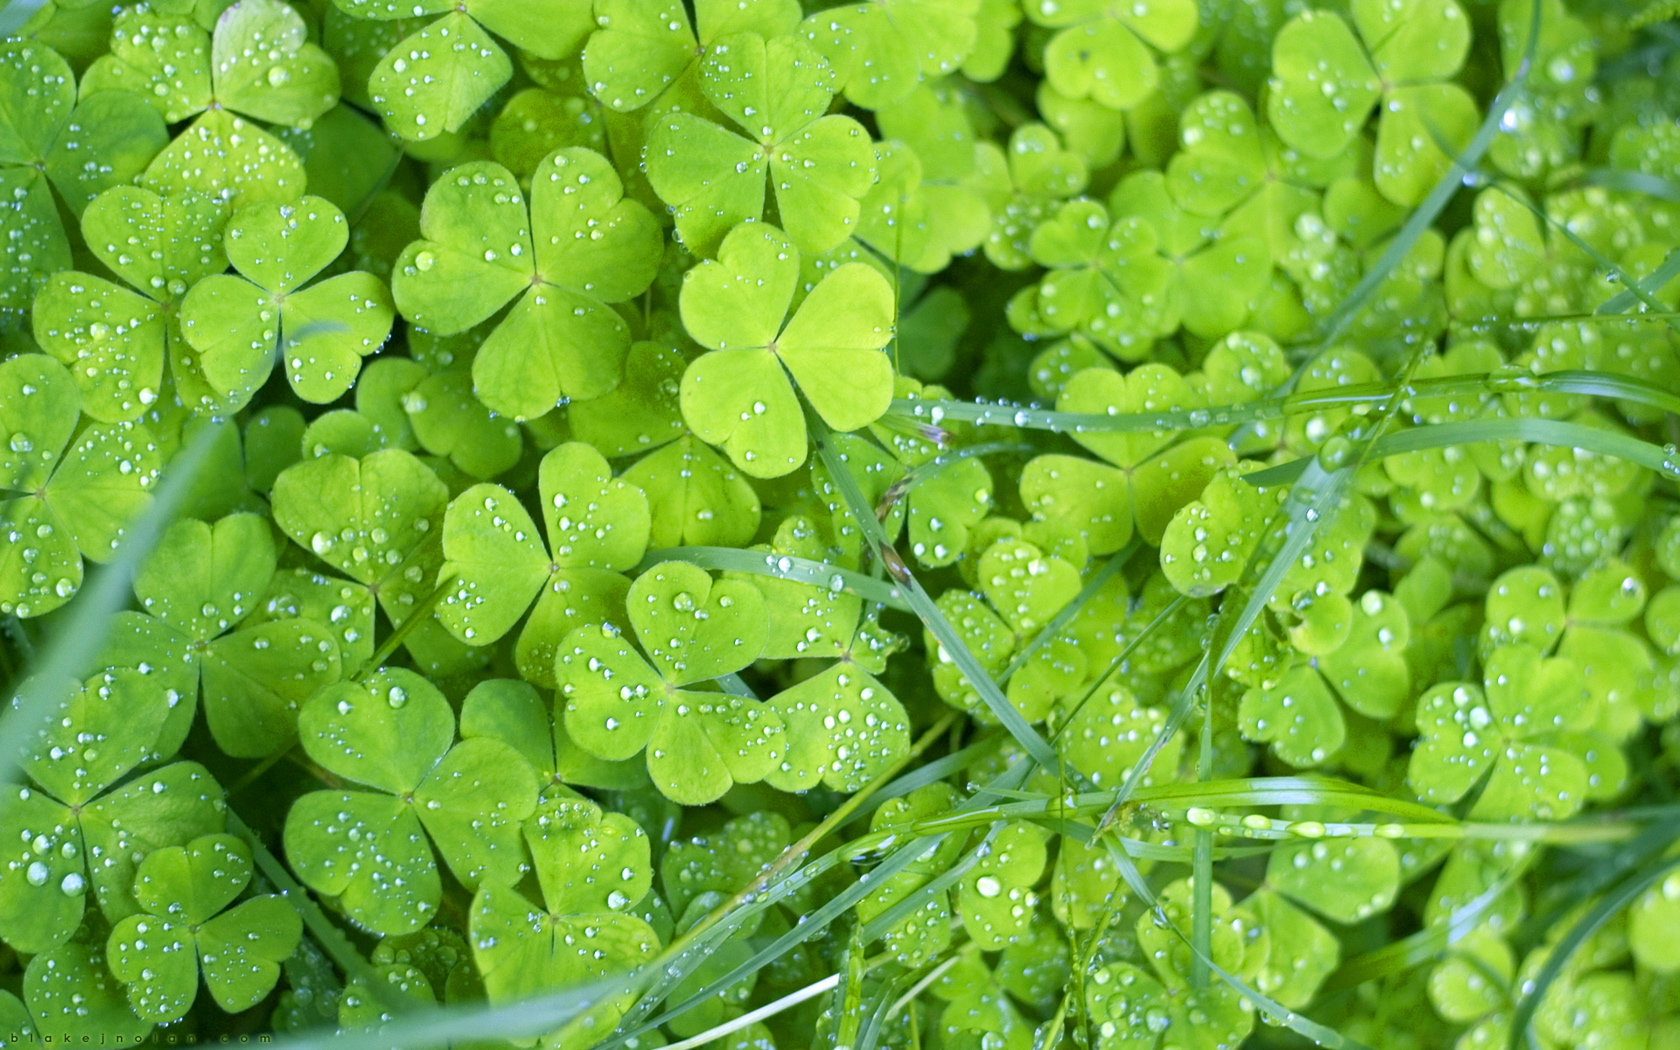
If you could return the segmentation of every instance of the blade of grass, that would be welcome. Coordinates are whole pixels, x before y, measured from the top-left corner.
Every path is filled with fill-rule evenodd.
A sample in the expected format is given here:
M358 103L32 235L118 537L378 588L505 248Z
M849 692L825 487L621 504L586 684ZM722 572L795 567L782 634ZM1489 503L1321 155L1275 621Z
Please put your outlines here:
M1429 425L1383 435L1368 445L1370 459L1436 448L1486 442L1517 441L1591 451L1620 458L1672 478L1680 477L1680 459L1670 450L1622 433L1560 420L1523 417L1487 419ZM1266 487L1294 482L1310 469L1314 457L1304 457L1243 476L1255 486Z
M0 783L12 783L21 771L18 763L27 742L63 697L60 689L67 682L80 680L93 671L93 663L106 640L115 614L128 604L135 572L175 517L179 505L191 489L221 428L214 425L202 427L167 465L147 507L128 528L114 556L82 590L67 621L59 626L51 643L14 693L0 722Z
M847 508L860 527L867 542L899 585L898 589L915 613L1001 724L1037 764L1048 771L1060 767L1059 756L1009 701L999 686L992 681L888 540L855 479L832 447L827 426L816 413L809 413L808 423L823 461Z
M823 588L836 593L850 593L891 608L909 612L912 608L898 588L864 574L808 559L723 547L674 547L649 552L633 572L638 574L661 562L676 560L685 561L706 569L740 572L776 578Z

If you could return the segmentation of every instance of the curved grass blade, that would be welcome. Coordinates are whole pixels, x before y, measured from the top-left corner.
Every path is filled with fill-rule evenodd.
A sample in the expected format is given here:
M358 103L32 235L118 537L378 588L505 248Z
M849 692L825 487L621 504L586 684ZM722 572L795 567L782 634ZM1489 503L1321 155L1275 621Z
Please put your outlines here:
M649 552L634 571L640 573L663 561L685 561L706 569L741 572L777 578L824 588L836 593L850 593L900 611L914 611L898 588L864 574L804 558L765 554L736 548L693 546L668 548Z
M156 488L151 502L126 532L113 558L82 591L72 615L60 626L53 641L19 685L0 720L0 784L12 782L19 771L18 761L26 742L63 698L60 692L63 682L78 681L88 674L107 637L115 613L128 605L134 573L176 515L177 508L192 486L225 423L202 427L170 462Z

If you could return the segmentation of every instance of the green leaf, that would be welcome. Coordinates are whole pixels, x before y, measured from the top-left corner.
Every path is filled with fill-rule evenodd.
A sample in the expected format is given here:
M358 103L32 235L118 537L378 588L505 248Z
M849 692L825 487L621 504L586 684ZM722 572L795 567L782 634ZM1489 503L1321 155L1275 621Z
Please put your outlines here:
M513 69L507 54L470 15L455 10L393 46L375 68L369 80L370 99L390 130L410 141L425 141L458 129L511 78Z
M76 943L61 946L34 956L24 974L24 996L42 1032L51 1032L62 1039L89 1042L125 1040L140 1044L152 1030L153 1024L136 1016L125 999L120 984L109 973L104 951L97 946Z
M1306 912L1275 891L1261 890L1244 901L1244 906L1255 914L1265 932L1269 953L1253 983L1257 990L1292 1009L1301 1009L1310 1003L1327 977L1335 970L1340 959L1341 945L1334 935Z
M828 63L800 37L786 36L767 40L755 33L738 33L718 40L700 66L700 84L712 104L749 133L747 139L705 118L679 111L657 120L649 130L646 153L647 175L653 188L674 210L679 238L695 254L712 255L732 226L764 215L766 179L774 191L779 219L792 243L802 251L820 253L839 247L857 222L860 199L875 180L874 152L865 129L849 116L824 115L833 94L833 79Z
M643 341L632 344L625 360L623 381L613 391L593 399L572 404L567 414L574 435L610 458L627 455L659 447L685 434L679 402L680 379L687 362L677 350L652 342Z
M749 543L758 528L762 511L758 495L750 483L730 463L692 435L686 435L636 462L623 476L647 494L651 518L649 548L658 549L687 545L708 546L739 546Z
M844 661L773 696L768 702L786 727L787 748L778 766L764 777L767 783L782 791L801 791L821 783L841 793L859 790L910 750L909 719L899 701L885 685L861 667Z
M1250 739L1271 743L1278 757L1296 768L1307 768L1320 765L1335 755L1344 744L1347 734L1346 721L1333 694L1315 668L1302 663L1288 671L1274 686L1250 688L1242 697L1239 714L1243 734Z
M872 0L812 14L799 29L838 70L848 99L864 109L877 109L904 99L924 78L931 79L954 71L973 51L978 35L979 0Z
M1395 846L1386 839L1363 838L1343 840L1287 843L1273 851L1267 869L1267 884L1297 903L1337 922L1351 925L1390 908L1400 887L1400 862Z
M441 334L455 333L482 321L524 289L529 289L481 346L473 367L476 394L490 409L516 419L537 418L568 398L595 398L617 387L630 340L626 323L606 305L641 293L653 278L660 257L658 224L642 205L623 199L622 185L608 161L591 150L570 149L554 152L533 174L529 222L511 172L484 161L453 169L429 191L421 220L423 240L408 246L394 271L393 290L399 308L412 321Z
M839 430L856 430L884 414L892 393L892 364L880 350L890 338L893 314L892 290L878 272L864 264L844 264L818 282L783 327L800 266L797 250L773 226L748 224L736 228L720 246L717 260L704 262L686 275L681 296L682 319L691 336L712 351L691 363L682 380L682 414L700 438L724 446L741 470L756 477L779 477L805 460L805 426L787 376L791 376L825 422Z
M248 899L202 926L196 934L206 985L221 1009L234 1013L252 1008L266 998L280 976L281 965L295 953L302 932L299 916L291 904L276 896L261 896Z
M1381 83L1364 50L1345 21L1336 13L1308 11L1292 19L1278 33L1273 46L1273 74L1269 83L1268 117L1283 142L1313 157L1326 158L1341 152L1361 129L1380 95Z
M258 126L226 110L214 108L198 118L153 160L140 180L143 187L165 196L193 192L204 193L233 206L255 201L288 201L296 198L304 187L306 178L301 161L289 147Z
M211 45L210 33L190 20L178 18L149 9L129 8L119 14L112 29L110 53L98 59L87 71L81 87L84 97L109 90L125 90L150 103L164 119L174 124L208 109L213 97Z
M164 534L135 575L134 590L144 610L200 642L220 635L254 608L274 573L278 559L267 520L255 514L234 514L212 524L189 519L177 521Z
M990 851L958 881L955 893L955 909L970 937L984 950L998 950L1023 936L1033 921L1037 897L1031 888L1038 880L1047 860L1043 832L1033 825L1021 822L1008 824L992 842Z
M69 66L60 55L49 47L13 38L3 45L5 78L0 83L0 164L28 164L43 160L70 119L76 96L74 76Z
M1051 716L1050 725L1056 730L1055 741L1063 758L1098 788L1124 783L1137 762L1166 728L1166 712L1140 704L1134 693L1120 684L1094 694L1073 710L1074 705L1064 701ZM1183 736L1174 731L1152 759L1149 771L1140 782L1140 787L1175 780L1183 745ZM1107 871L1108 861L1096 867ZM1114 876L1110 870L1108 882L1111 886Z
M266 122L306 127L337 104L339 93L338 70L328 53L306 40L306 25L301 15L283 0L236 0L217 20L211 55L216 100L235 111Z
M17 311L27 309L43 284L52 275L72 266L70 246L47 179L40 173L25 167L0 168L0 193L4 194L0 218L6 237L0 252L0 308Z
M455 719L447 701L429 681L407 670L387 669L370 676L365 684L344 683L315 694L299 717L305 750L326 768L393 793L396 797L360 792L316 792L301 799L287 814L286 848L304 881L319 891L338 895L353 918L382 933L404 933L422 926L438 906L441 890L428 836L443 853L457 879L472 888L484 881L511 884L527 869L518 842L518 823L534 811L537 785L531 769L513 748L492 739L473 739L451 748Z
M1420 203L1440 179L1455 169L1457 158L1469 145L1482 117L1471 94L1455 84L1423 84L1391 90L1386 100L1378 129L1373 178L1381 193L1399 205L1414 206ZM1458 21L1465 24L1469 20L1460 13Z
M0 445L0 487L17 491L33 491L43 487L71 437L80 412L80 396L71 374L59 363L45 354L22 354L0 362L0 430L4 430L5 442Z
M1042 25L1061 28L1045 50L1045 77L1058 93L1073 99L1088 98L1115 110L1129 110L1142 102L1159 83L1160 74L1151 46L1171 53L1188 44L1197 24L1195 5L1178 0L1164 0L1121 8L1091 2L1057 3L1046 0L1030 0L1024 6L1029 18Z
M222 242L227 213L224 206L204 194L188 193L165 197L139 187L117 186L98 195L82 215L82 230L90 249L109 267L141 293L161 303L178 303L191 287L205 277L226 270L228 263Z
M568 733L583 749L602 759L624 760L647 748L649 773L666 796L690 806L713 800L735 783L761 780L783 755L785 730L777 714L763 705L724 694L679 689L738 670L757 657L765 642L763 602L754 586L736 581L713 582L703 570L684 562L663 562L632 583L626 602L629 620L652 661L652 666L635 652L612 625L580 627L567 636L559 651L556 669Z
M289 744L295 735L299 706L320 688L340 680L343 668L339 649L325 620L297 618L266 622L253 615L251 623L208 644L201 660L203 698L206 720L219 747L230 755L252 758L270 755Z

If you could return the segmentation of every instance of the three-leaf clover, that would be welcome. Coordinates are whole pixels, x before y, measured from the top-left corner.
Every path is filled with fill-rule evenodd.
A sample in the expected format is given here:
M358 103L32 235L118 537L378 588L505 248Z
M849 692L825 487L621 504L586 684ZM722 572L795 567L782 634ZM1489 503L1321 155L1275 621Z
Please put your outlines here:
M1136 531L1146 539L1160 544L1179 511L1197 497L1220 470L1235 461L1225 442L1204 436L1173 445L1174 435L1166 429L1111 433L1083 432L1073 436L1107 463L1057 452L1038 456L1025 466L1020 481L1022 499L1038 520L1056 519L1076 527L1094 555L1120 550ZM1183 376L1164 364L1148 363L1123 376L1107 368L1083 369L1069 381L1056 402L1059 411L1104 414L1157 412L1192 407L1200 400Z
M221 240L226 208L213 198L192 191L164 197L137 187L119 186L100 194L82 213L82 233L92 253L140 294L98 276L69 269L52 276L34 302L33 331L39 345L69 367L83 394L83 410L92 417L109 423L137 419L160 397L166 357L173 362L177 393L189 399L190 370L179 357L178 307L185 294L201 279L227 268Z
M112 26L111 51L90 66L81 86L83 97L108 89L124 89L148 101L170 123L200 115L149 165L144 182L162 194L195 187L237 203L250 199L291 199L303 190L302 165L293 152L252 120L305 127L335 106L339 95L338 71L330 56L308 40L303 16L282 0L239 0L220 13L212 35L194 21L139 6L123 9Z
M518 299L478 350L472 369L477 396L492 410L522 420L542 416L567 400L597 397L618 386L631 340L627 323L608 305L639 295L655 277L662 256L659 225L643 205L624 199L621 180L608 161L593 151L578 148L555 151L532 175L529 211L514 175L491 161L476 161L451 169L428 190L421 214L422 239L408 246L393 269L392 290L398 307L409 321L441 336L461 332L491 317L510 301Z
M902 100L925 79L930 80L955 71L970 55L977 43L982 0L870 0L813 12L799 28L836 70L848 100L864 109L878 109Z
M1485 778L1486 783L1470 812L1471 819L1564 819L1578 810L1587 796L1589 772L1579 739L1571 731L1589 727L1598 713L1576 665L1564 657L1547 658L1527 644L1502 645L1486 658L1483 684L1450 681L1436 685L1419 698L1416 717L1420 739L1410 759L1408 781L1426 803L1454 802Z
M295 951L302 929L297 911L279 895L255 896L229 908L250 883L253 871L249 847L236 836L213 833L180 846L154 850L138 867L133 893L142 910L116 924L108 939L107 958L114 977L128 985L129 1002L138 1016L154 1022L170 1022L187 1014L196 998L200 970L215 1002L230 1013L249 1009L265 997L280 976L280 964Z
M674 94L682 97L679 105L690 105L699 93L693 81L701 63L719 37L741 32L753 32L771 40L795 29L802 14L797 0L696 0L692 25L685 5L674 0L595 0L596 30L589 37L583 56L583 74L591 90L611 110L627 113Z
M652 873L649 838L635 821L620 812L604 813L598 805L583 799L555 801L525 823L523 829L544 904L534 907L518 889L485 881L473 899L469 922L469 940L490 1001L511 1001L584 984L650 960L660 944L654 930L631 910L650 892ZM630 1003L619 1001L608 1010L622 1010Z
M350 918L383 935L407 933L424 926L439 906L442 890L433 850L434 843L458 880L471 889L485 883L512 885L529 869L519 838L521 822L536 809L537 783L532 769L517 751L496 739L474 738L455 743L456 715L433 683L406 669L385 668L359 682L343 682L319 691L299 712L299 733L306 753L326 770L374 790L317 791L300 798L288 811L284 835L286 851L301 880L316 891L339 898Z
M0 310L14 311L26 308L48 276L71 267L71 248L57 210L60 199L79 217L89 202L103 190L135 179L169 140L162 118L141 99L128 92L89 91L78 106L74 74L61 55L40 42L13 38L0 43L0 95L9 100L0 119L0 194L6 202L0 216Z
M377 276L357 270L304 286L342 253L349 235L347 220L338 208L320 197L304 196L288 202L258 201L245 204L228 220L224 242L226 255L240 276L220 274L207 277L192 288L181 304L181 334L199 355L195 366L210 387L233 407L242 406L267 381L278 353L292 388L302 399L320 404L337 399L354 385L363 357L376 352L388 338L394 315L386 289Z
M523 676L539 685L554 686L555 650L570 631L587 624L622 620L629 583L621 574L640 560L646 548L650 520L647 497L634 485L613 477L607 461L589 445L572 441L545 454L538 469L538 489L548 547L544 546L536 526L513 492L493 484L474 485L451 502L443 523L444 575L454 577L438 611L438 619L458 638L474 646L488 645L505 635L536 601L514 652Z
M1470 43L1470 20L1456 0L1354 0L1349 9L1358 37L1339 13L1307 10L1280 29L1273 45L1273 73L1269 82L1268 117L1282 141L1313 157L1328 158L1343 152L1362 128L1373 107L1382 102L1373 173L1378 190L1397 203L1415 206L1454 164L1453 153L1465 146L1480 120L1471 94L1451 81L1463 65Z
M737 466L748 475L765 478L785 475L806 461L807 439L805 420L793 387L794 381L821 419L837 431L857 430L884 414L893 395L893 366L882 349L891 337L894 299L891 287L873 266L845 262L822 278L784 322L800 281L800 254L784 234L765 223L745 223L729 232L716 256L685 273L680 299L681 316L690 336L711 351L692 361L683 376L680 395L683 415L698 437L724 447Z
M486 29L540 59L559 59L573 52L591 30L590 5L573 0L552 3L539 0L468 0L458 3L442 0L399 3L394 0L333 0L338 9L358 18L388 21L431 15L443 15L389 48L367 79L369 98L390 129L405 139L421 142L457 130L512 77L513 63Z
M116 667L154 666L180 698L159 749L168 754L181 744L202 691L206 721L218 747L231 756L260 757L273 753L293 741L297 708L320 688L339 679L341 668L338 646L326 623L299 617L269 620L261 612L278 564L270 524L258 515L240 512L212 524L192 519L177 520L165 533L136 574L133 586L143 612L118 613L106 651L107 662Z
M709 102L747 134L742 134L692 113L676 112L659 119L648 133L645 168L654 191L673 208L678 237L695 254L711 255L733 226L764 216L767 180L773 192L780 223L794 245L802 251L820 254L840 246L858 220L859 200L875 181L875 155L868 133L854 118L826 112L834 94L834 78L825 59L796 35L765 39L754 33L737 33L716 41L700 64L700 86Z
M5 454L0 456L0 488L14 494L0 503L0 611L27 617L43 615L64 604L81 588L83 556L101 564L113 557L128 525L150 505L152 487L161 469L161 456L149 431L140 424L91 424L71 438L78 421L80 398L71 374L51 356L26 353L0 363L0 430L4 430Z
M57 688L63 693L52 714L25 746L20 763L36 787L9 788L0 800L0 827L5 845L0 870L0 935L17 951L40 952L69 940L81 923L89 883L107 919L117 921L139 909L133 894L135 869L150 851L222 830L224 805L220 787L199 764L176 762L112 789L121 778L151 756L172 706L164 684L138 671L119 669L96 676L85 683L37 683L36 688Z
M626 760L646 749L648 771L661 793L685 805L700 805L720 797L732 784L759 781L775 768L786 748L784 728L778 715L766 705L737 696L685 688L739 670L760 656L766 640L764 602L752 585L732 580L715 581L703 570L687 562L665 562L650 568L631 585L626 600L627 618L647 657L638 654L620 629L609 623L573 629L560 647L555 669L568 733L583 750L607 760Z
M1188 44L1198 25L1198 10L1193 0L1149 0L1143 3L1121 3L1108 0L1029 0L1024 5L1027 16L1036 24L1059 30L1049 41L1044 54L1045 79L1060 95L1072 99L1090 99L1115 110L1128 110L1138 105L1156 89L1161 77L1154 50L1173 53Z

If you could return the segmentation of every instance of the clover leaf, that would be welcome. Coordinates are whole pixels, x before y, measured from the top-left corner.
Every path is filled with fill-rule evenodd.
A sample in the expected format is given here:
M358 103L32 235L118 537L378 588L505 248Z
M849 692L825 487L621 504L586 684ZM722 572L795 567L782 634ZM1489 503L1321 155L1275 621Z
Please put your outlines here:
M162 767L113 789L113 785L151 755L172 706L164 684L137 671L120 669L95 676L84 685L65 681L55 712L25 747L21 763L36 787L9 788L0 803L0 827L8 844L0 871L0 935L19 951L39 952L68 941L82 921L86 893L90 884L106 918L116 922L140 907L132 893L135 867L150 851L222 829L223 801L220 788L202 766L186 761Z
M1377 837L1288 843L1273 851L1267 869L1267 884L1297 903L1338 923L1353 924L1389 908L1398 893L1401 875L1398 853L1393 843Z
M672 843L660 863L661 885L668 901L679 914L687 913L696 900L735 894L744 888L783 853L793 837L787 819L774 812L753 812L728 820L716 831Z
M0 228L6 235L0 254L0 310L22 311L53 273L71 268L70 244L59 216L57 201L62 200L72 214L80 217L90 200L106 189L134 180L169 141L162 119L143 100L128 92L85 91L79 106L73 70L58 53L40 42L11 39L0 44L0 94L10 100L0 121L0 183L9 206L0 214Z
M1089 180L1090 171L1082 155L1064 148L1058 133L1042 123L1027 123L1012 132L1005 152L999 157L995 147L978 149L972 181L987 203L993 221L983 247L988 261L1005 270L1021 270L1033 265L1029 240L1038 225L1055 215L1062 201L1083 192Z
M57 361L43 354L24 354L0 363L0 390L6 394L0 418L11 455L0 461L0 486L17 494L0 503L0 610L25 617L42 615L66 603L81 588L83 556L100 564L112 558L127 528L149 505L162 458L148 430L140 424L91 424L71 438L80 401L72 376Z
M764 777L771 786L786 791L806 790L819 782L837 791L857 791L910 750L909 717L893 692L847 651L837 663L771 697L768 702L786 727L787 750L778 766ZM777 604L772 596L766 603L773 611Z
M296 617L271 619L262 612L278 562L269 523L253 513L227 515L213 525L191 519L178 520L165 533L136 574L133 587L144 613L118 613L105 657L114 667L152 666L170 686L177 701L159 750L171 754L185 736L201 692L207 725L221 750L238 757L263 757L285 747L294 739L297 707L320 687L338 680L341 670L339 648L328 624L330 612L318 620Z
M394 627L400 627L433 585L443 557L437 540L447 502L448 489L421 460L401 449L381 449L358 459L336 453L303 460L284 470L275 480L272 498L275 523L296 543L371 591ZM408 650L419 659L447 657L446 646L460 645L430 619L407 636Z
M645 551L650 520L647 497L634 485L613 477L607 462L591 446L575 441L557 447L543 457L537 475L548 545L545 549L534 523L513 493L497 485L474 485L452 501L443 521L444 574L455 578L439 609L439 619L453 635L472 645L489 645L506 634L536 599L536 605L517 643L516 657L524 677L544 686L553 686L555 650L570 631L585 624L621 621L628 585L621 573L635 565Z
M152 1031L153 1024L136 1016L123 994L121 983L112 976L103 944L75 942L54 947L33 957L23 974L23 992L38 1031L65 1041L142 1043Z
M1565 658L1545 658L1531 646L1521 644L1500 646L1485 660L1484 683L1447 682L1436 685L1418 698L1417 723L1421 738L1411 757L1408 780L1426 803L1451 802L1461 797L1484 778L1487 782L1471 811L1472 819L1564 819L1582 806L1588 787L1588 766L1570 730L1588 727L1597 713L1575 665Z
M1244 900L1244 907L1253 913L1265 931L1269 952L1254 980L1256 990L1293 1009L1301 1009L1313 1000L1322 984L1336 968L1340 959L1341 945L1335 936L1307 912L1276 891L1262 890Z
M483 884L512 885L529 869L519 841L519 824L535 810L537 787L534 773L519 752L497 740L476 738L455 743L455 716L443 694L425 678L405 669L383 668L359 682L342 682L317 692L299 712L299 733L306 753L328 771L375 790L319 791L303 796L287 813L285 848L300 879L319 892L339 898L349 916L375 932L400 935L423 927L437 908L442 891L432 847L441 852L455 877L471 889Z
M1159 1047L1236 1045L1253 1026L1252 1010L1227 983L1215 982L1200 991L1170 987L1130 962L1112 962L1086 977L1085 1008L1097 1028L1099 1050L1155 1050ZM1187 1044L1180 1039L1196 1040Z
M762 780L783 756L786 746L784 725L772 708L738 696L683 688L738 670L757 658L766 641L764 602L752 585L729 580L714 581L702 570L686 562L664 562L647 571L632 584L625 600L628 621L647 656L644 660L612 623L575 628L560 646L555 670L568 733L582 749L604 760L624 760L646 750L648 771L661 793L687 806L716 800L733 784Z
M583 57L583 73L591 89L605 105L618 112L631 112L667 96L668 91L688 98L697 94L693 81L719 37L749 31L769 40L792 32L801 15L797 0L699 0L693 7L695 17L692 25L685 5L672 2L646 3L635 0L601 0L596 7L597 30L590 35Z
M1175 202L1187 212L1219 219L1224 230L1258 235L1275 258L1293 243L1295 219L1319 205L1315 187L1330 184L1346 173L1354 157L1346 152L1323 162L1282 145L1273 129L1261 126L1244 98L1229 91L1217 91L1198 96L1185 110L1180 122L1181 150L1173 156L1166 170L1166 185Z
M1113 685L1077 705L1062 701L1048 719L1058 751L1069 764L1099 789L1123 783L1166 726L1166 712L1141 704L1134 693L1121 685ZM1175 731L1157 752L1139 785L1166 783L1175 779L1184 742L1183 736Z
M1035 638L1080 590L1079 571L1070 563L1024 540L1004 539L988 547L979 560L977 580L982 594L951 588L935 602L989 676L998 676L1014 654ZM1086 659L1065 631L1037 650L1008 682L1005 697L1031 722L1046 717L1055 702L1085 679ZM958 669L944 646L929 631L925 637L936 690L944 700L985 720L992 718L974 684Z
M785 475L806 461L806 426L789 375L818 415L835 430L854 431L880 418L892 397L892 364L881 349L890 340L893 321L893 291L876 270L862 263L845 263L820 279L785 322L799 275L799 252L781 232L761 222L737 226L719 247L717 260L708 260L686 273L680 299L683 322L692 338L710 350L690 363L683 377L680 394L683 416L699 438L724 447L735 464L748 475L767 478Z
M1026 936L1033 921L1038 898L1032 887L1038 881L1047 861L1044 833L1033 824L1014 822L1006 825L988 846L980 847L980 861L964 875L954 889L955 910L970 938L983 950L999 950Z
M1039 25L1058 30L1045 48L1045 79L1059 94L1072 99L1088 98L1115 110L1126 110L1138 105L1155 89L1161 78L1154 51L1175 52L1189 43L1198 23L1196 4L1187 0L1153 0L1144 4L1118 5L1096 0L1029 0L1023 5L1028 18Z
M485 320L519 297L481 346L472 366L476 394L490 409L518 420L540 417L565 400L598 397L617 387L631 340L627 324L608 306L640 294L654 278L661 256L659 227L643 205L623 198L621 181L605 158L587 149L565 149L548 156L533 176L529 211L513 174L494 162L476 161L451 169L429 189L421 215L422 238L404 250L393 272L392 289L398 307L408 320L442 336L460 332Z
M651 519L648 548L657 549L688 545L740 546L751 541L759 526L763 511L757 491L735 466L694 435L688 433L636 462L622 476L647 494Z
M1095 555L1119 550L1132 537L1134 529L1150 541L1165 544L1170 525L1221 470L1235 461L1223 441L1204 437L1174 445L1171 433L1163 430L1116 434L1080 433L1075 439L1108 463L1059 453L1037 456L1021 471L1021 497L1038 520L1056 518L1073 524ZM1189 407L1197 403L1197 394L1175 370L1150 362L1124 376L1104 368L1084 369L1071 378L1057 400L1058 411L1087 413L1141 413ZM1174 564L1164 553L1163 566Z
M93 63L80 86L84 96L109 89L124 89L150 102L167 121L174 122L202 114L147 167L144 184L164 194L194 187L237 204L249 199L291 199L303 188L303 170L294 152L251 120L306 127L338 102L338 70L325 52L307 40L303 18L283 0L240 0L221 12L212 35L192 20L137 7L123 10L111 30L111 52Z
M368 98L392 131L406 140L422 142L456 131L513 76L513 63L490 33L541 59L559 59L573 53L590 31L589 5L570 0L557 4L476 0L458 5L434 0L402 5L391 0L334 0L337 9L358 19L406 23L421 16L442 15L387 48L368 76Z
M970 56L978 41L981 0L870 0L811 13L799 29L835 69L849 101L863 109L878 109L902 100L922 82L953 72Z
M1374 166L1375 185L1391 200L1408 206L1417 204L1454 163L1453 154L1467 144L1480 119L1470 94L1449 80L1461 69L1470 44L1469 18L1455 0L1412 0L1394 5L1362 0L1350 8L1358 38L1338 13L1304 12L1285 25L1274 40L1268 115L1281 140L1313 157L1326 158L1341 153L1358 133L1373 108L1382 100Z
M134 893L143 910L118 922L110 934L106 951L113 976L128 985L129 1002L139 1017L162 1024L183 1017L195 1001L200 969L216 1003L229 1013L248 1009L264 998L280 976L280 964L294 952L303 929L297 912L281 896L256 896L229 907L251 881L253 870L249 847L234 835L219 834L199 837L183 846L155 850L139 865Z
M875 159L867 131L851 117L825 113L834 94L834 78L825 59L799 37L785 36L768 40L754 33L738 33L716 40L700 65L700 87L710 102L747 135L690 113L676 112L659 119L648 131L645 166L652 189L674 210L677 235L691 252L711 256L734 225L764 216L766 182L774 191L777 213L790 241L801 251L821 254L840 245L857 222L859 200L875 180Z
M1129 217L1143 220L1153 228L1153 238L1135 226L1127 226L1119 237L1128 253L1155 251L1171 265L1160 311L1150 316L1162 318L1161 334L1169 334L1181 324L1187 330L1206 339L1221 336L1243 323L1270 276L1272 259L1266 229L1250 229L1247 224L1230 221L1212 229L1174 204L1165 178L1158 173L1146 171L1126 177L1109 196L1109 211L1120 223Z
M463 372L447 372L437 375L425 376L402 394L399 403L404 417L401 429L411 433L419 447L436 456L447 457L450 463L471 478L484 479L504 474L518 463L524 448L520 426L487 409L473 394L471 376Z
M156 402L162 390L164 363L181 342L174 312L187 291L201 279L225 269L228 261L221 247L225 208L212 198L191 191L166 198L138 187L120 186L103 192L82 213L82 233L95 256L140 294L98 276L68 269L49 278L34 304L34 334L41 347L67 365L82 391L84 411L96 419L110 423L137 419Z
M539 809L552 797L570 797L564 785L576 785L616 790L644 789L647 785L645 765L634 761L608 762L597 758L578 747L567 734L563 718L554 717L551 706L527 681L494 678L481 681L466 695L461 707L460 732L463 739L485 737L503 742L523 755L536 773L543 794L539 797Z
M226 255L240 275L212 275L196 284L181 303L181 330L185 339L199 354L196 366L210 387L234 406L242 406L267 380L277 355L284 362L290 386L303 399L318 403L334 401L353 386L363 358L379 349L389 334L394 314L384 283L371 274L353 270L303 287L340 254L348 241L348 224L340 209L320 197L306 196L283 203L261 201L245 204L229 218L225 234Z
M486 882L476 891L469 918L469 940L490 1002L512 1001L593 981L649 961L660 945L656 932L630 910L649 893L652 875L649 839L635 821L620 813L605 813L592 802L581 800L556 802L525 823L523 830L541 890L543 907L533 906L518 889ZM607 1011L620 1014L631 1002L617 1001Z
M913 967L939 954L950 943L952 935L951 911L948 892L936 892L914 911L894 924L883 936L884 946L902 966ZM909 862L860 900L856 908L861 921L869 922L949 869L962 854L967 834L951 833L925 855ZM916 788L906 796L890 799L878 807L870 823L872 831L945 815L957 806L956 791L943 781Z
M1111 227L1107 210L1098 202L1080 199L1063 204L1052 218L1036 227L1029 241L1029 251L1036 262L1051 269L1036 289L1037 315L1059 332L1079 332L1124 360L1134 360L1146 353L1155 338L1176 328L1177 307L1170 292L1171 268L1156 252L1157 238L1153 227L1141 218L1120 218Z

